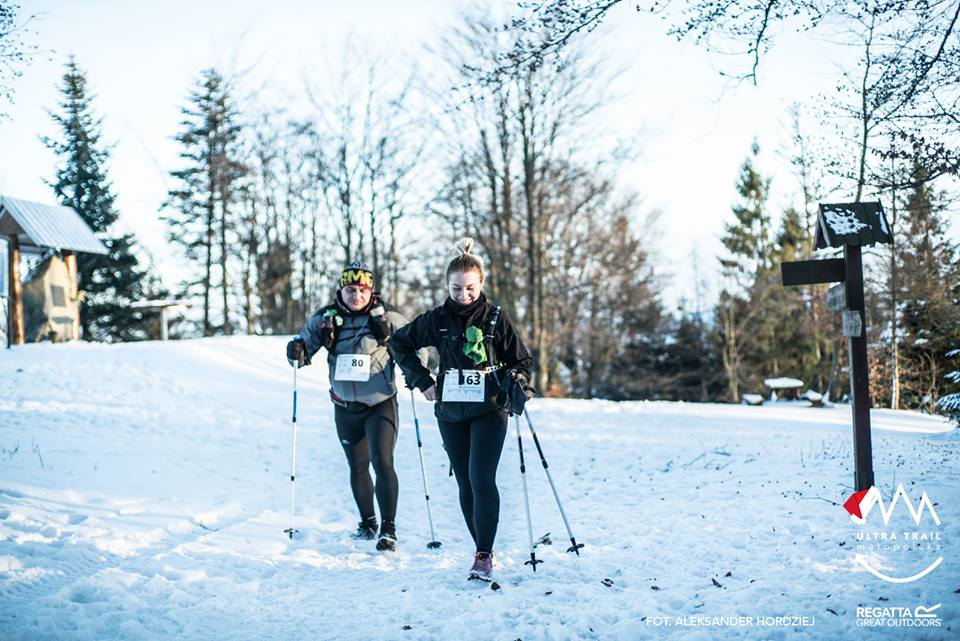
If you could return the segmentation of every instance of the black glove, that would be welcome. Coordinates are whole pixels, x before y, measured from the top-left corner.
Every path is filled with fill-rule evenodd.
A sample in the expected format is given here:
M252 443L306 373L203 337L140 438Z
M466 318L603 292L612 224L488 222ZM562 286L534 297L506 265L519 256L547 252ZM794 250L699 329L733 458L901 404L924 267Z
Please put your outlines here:
M378 294L373 294L369 310L369 318L368 325L373 336L377 339L380 344L386 344L390 336L390 328L386 318L386 310Z
M525 404L532 396L535 390L530 386L526 375L515 370L506 370L496 400L497 406L513 415L522 415Z
M310 358L304 340L299 336L295 336L292 340L288 342L286 351L289 364L293 367L300 368L310 364Z
M328 308L325 312L321 322L321 343L328 351L332 351L337 341L337 337L339 326L344 322L335 308Z

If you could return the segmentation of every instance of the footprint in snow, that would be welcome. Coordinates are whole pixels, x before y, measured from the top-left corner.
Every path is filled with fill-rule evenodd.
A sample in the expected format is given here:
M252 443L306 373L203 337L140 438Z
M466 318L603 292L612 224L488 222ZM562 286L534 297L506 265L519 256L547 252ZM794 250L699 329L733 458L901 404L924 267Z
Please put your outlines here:
M74 586L68 593L67 598L72 602L80 604L87 604L106 601L109 595L103 589L92 586Z

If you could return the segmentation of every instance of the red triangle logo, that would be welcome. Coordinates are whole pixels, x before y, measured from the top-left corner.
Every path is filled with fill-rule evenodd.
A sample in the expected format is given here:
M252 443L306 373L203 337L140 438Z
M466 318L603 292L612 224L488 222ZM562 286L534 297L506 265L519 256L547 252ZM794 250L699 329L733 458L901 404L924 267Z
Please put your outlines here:
M847 512L854 516L861 519L863 518L860 506L862 500L869 491L869 489L867 490L860 491L851 495L843 505Z

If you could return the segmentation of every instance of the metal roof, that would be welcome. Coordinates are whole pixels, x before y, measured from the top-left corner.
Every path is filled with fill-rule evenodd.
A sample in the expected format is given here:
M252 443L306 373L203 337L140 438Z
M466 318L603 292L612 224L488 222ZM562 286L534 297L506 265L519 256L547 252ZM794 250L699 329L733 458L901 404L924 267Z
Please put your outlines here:
M25 253L40 253L49 248L97 254L107 254L108 250L73 208L58 206L49 206L4 196L0 198L0 235L17 235L21 251Z

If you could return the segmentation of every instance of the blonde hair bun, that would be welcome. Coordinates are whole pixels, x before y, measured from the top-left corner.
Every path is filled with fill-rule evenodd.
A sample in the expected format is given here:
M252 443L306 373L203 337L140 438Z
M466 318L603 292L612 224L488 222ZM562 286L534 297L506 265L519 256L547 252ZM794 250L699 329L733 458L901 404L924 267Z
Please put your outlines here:
M474 242L473 238L469 237L463 237L456 245L459 255L450 262L447 269L447 276L449 279L450 274L456 272L465 272L475 271L479 272L481 281L485 278L483 259L472 253Z

